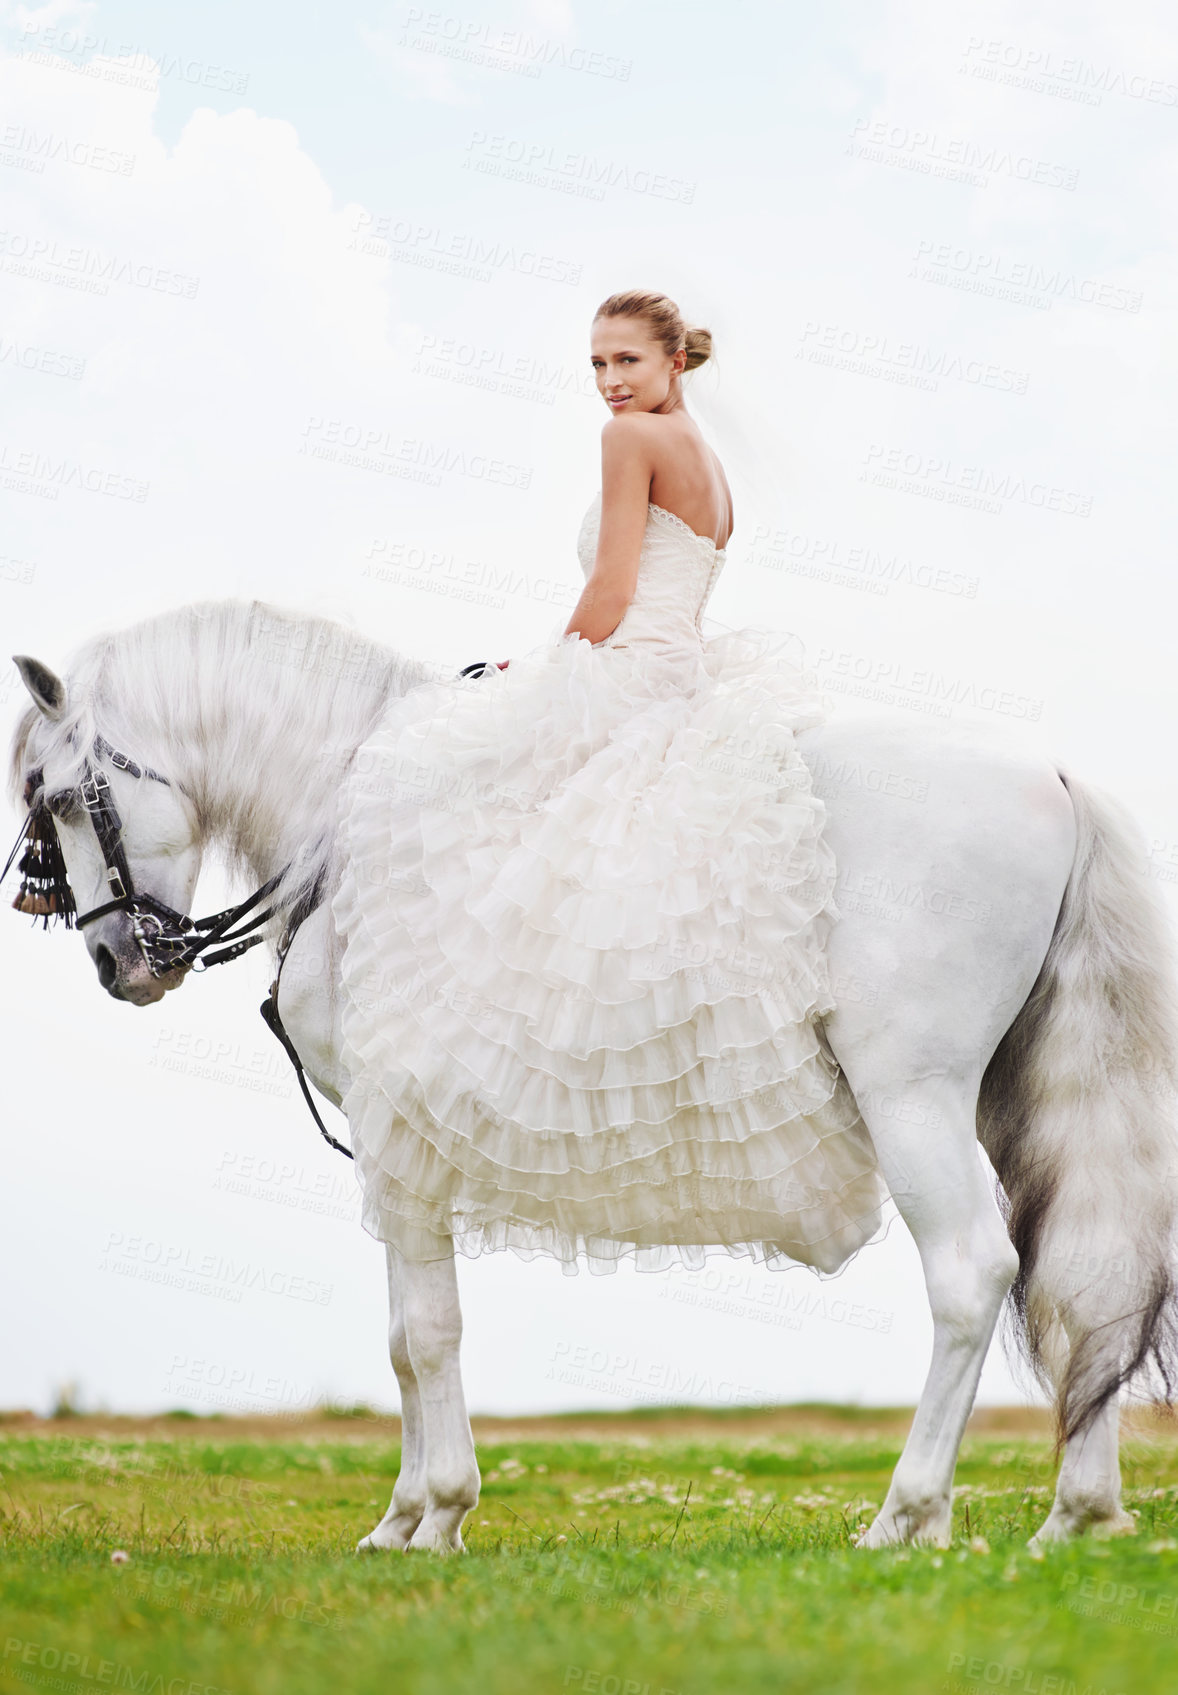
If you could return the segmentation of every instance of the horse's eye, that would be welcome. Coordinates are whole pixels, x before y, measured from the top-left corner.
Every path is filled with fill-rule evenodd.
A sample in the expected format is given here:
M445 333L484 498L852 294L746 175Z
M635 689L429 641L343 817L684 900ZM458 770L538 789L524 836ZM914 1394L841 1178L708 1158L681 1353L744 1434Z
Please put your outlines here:
M81 809L79 796L76 790L61 790L45 798L45 805L54 817L63 822L68 822L76 818Z

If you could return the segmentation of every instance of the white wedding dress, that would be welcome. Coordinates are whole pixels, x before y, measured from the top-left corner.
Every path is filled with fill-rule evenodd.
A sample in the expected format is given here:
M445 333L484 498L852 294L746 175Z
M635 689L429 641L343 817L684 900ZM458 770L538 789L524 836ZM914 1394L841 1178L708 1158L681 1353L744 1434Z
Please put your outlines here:
M339 843L342 874L332 911L342 942L344 1059L352 1080L345 1101L369 1231L418 1259L508 1247L606 1271L627 1253L644 1266L700 1262L708 1247L835 1272L878 1229L885 1192L866 1129L815 1018L834 1007L825 955L836 867L793 731L822 721L826 709L795 637L753 628L704 637L700 619L726 556L671 513L650 505L634 597L619 625L602 644L556 633L545 644L478 678L426 681L392 703L358 755L344 791ZM601 498L587 512L577 546L583 572L593 569Z

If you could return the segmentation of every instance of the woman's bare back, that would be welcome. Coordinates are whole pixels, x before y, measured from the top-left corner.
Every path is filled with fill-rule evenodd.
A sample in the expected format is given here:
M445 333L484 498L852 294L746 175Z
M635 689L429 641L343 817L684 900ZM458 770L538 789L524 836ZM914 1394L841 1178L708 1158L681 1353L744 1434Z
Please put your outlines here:
M720 460L704 440L695 422L683 409L658 417L656 461L651 481L650 502L677 516L697 534L713 540L718 549L727 545L734 523L732 496Z

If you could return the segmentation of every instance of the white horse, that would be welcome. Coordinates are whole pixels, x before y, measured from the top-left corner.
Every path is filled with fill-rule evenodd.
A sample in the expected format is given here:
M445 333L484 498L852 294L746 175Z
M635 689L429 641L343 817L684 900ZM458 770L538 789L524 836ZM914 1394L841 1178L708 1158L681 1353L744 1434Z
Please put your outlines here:
M862 1543L949 1542L955 1459L999 1311L1008 1296L1022 1349L1053 1399L1063 1456L1054 1503L1036 1541L1133 1529L1119 1492L1118 1401L1121 1388L1156 1366L1168 1393L1177 1355L1171 1255L1176 1206L1174 986L1166 924L1135 827L1114 806L1051 765L977 733L875 720L835 723L800 735L841 873L830 966L841 1004L824 1026L872 1137L884 1178L920 1253L935 1330L930 1371L885 1500ZM135 887L182 913L190 911L203 849L216 840L257 883L280 875L272 930L319 873L329 896L298 930L281 978L281 1015L316 1087L337 1106L343 1094L336 943L330 914L337 799L343 774L390 698L426 678L428 670L335 625L256 604L224 602L187 607L86 645L65 683L37 660L17 660L33 702L18 725L12 754L15 793L53 813L79 913L110 900L106 863L78 794L87 760L108 778ZM478 1500L479 1476L459 1371L460 1314L453 1259L413 1265L388 1249L391 1356L403 1407L403 1460L388 1512L361 1547L461 1550L461 1523ZM137 1006L156 1001L187 973L152 974L127 911L114 909L83 932L104 988ZM1001 1181L997 1203L977 1151L980 1138Z

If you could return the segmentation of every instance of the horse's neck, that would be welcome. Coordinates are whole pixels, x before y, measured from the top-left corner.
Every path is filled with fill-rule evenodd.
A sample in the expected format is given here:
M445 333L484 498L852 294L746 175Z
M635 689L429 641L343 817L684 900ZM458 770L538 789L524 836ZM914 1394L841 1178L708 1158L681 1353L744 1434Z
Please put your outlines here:
M265 880L293 862L321 859L334 833L336 797L344 771L390 697L419 680L425 669L325 622L267 615L263 609L242 629L231 629L235 653L224 655L225 631L210 630L209 652L196 650L192 675L174 683L175 719L170 733L187 766L185 785L195 798L206 842L220 841L234 861Z

